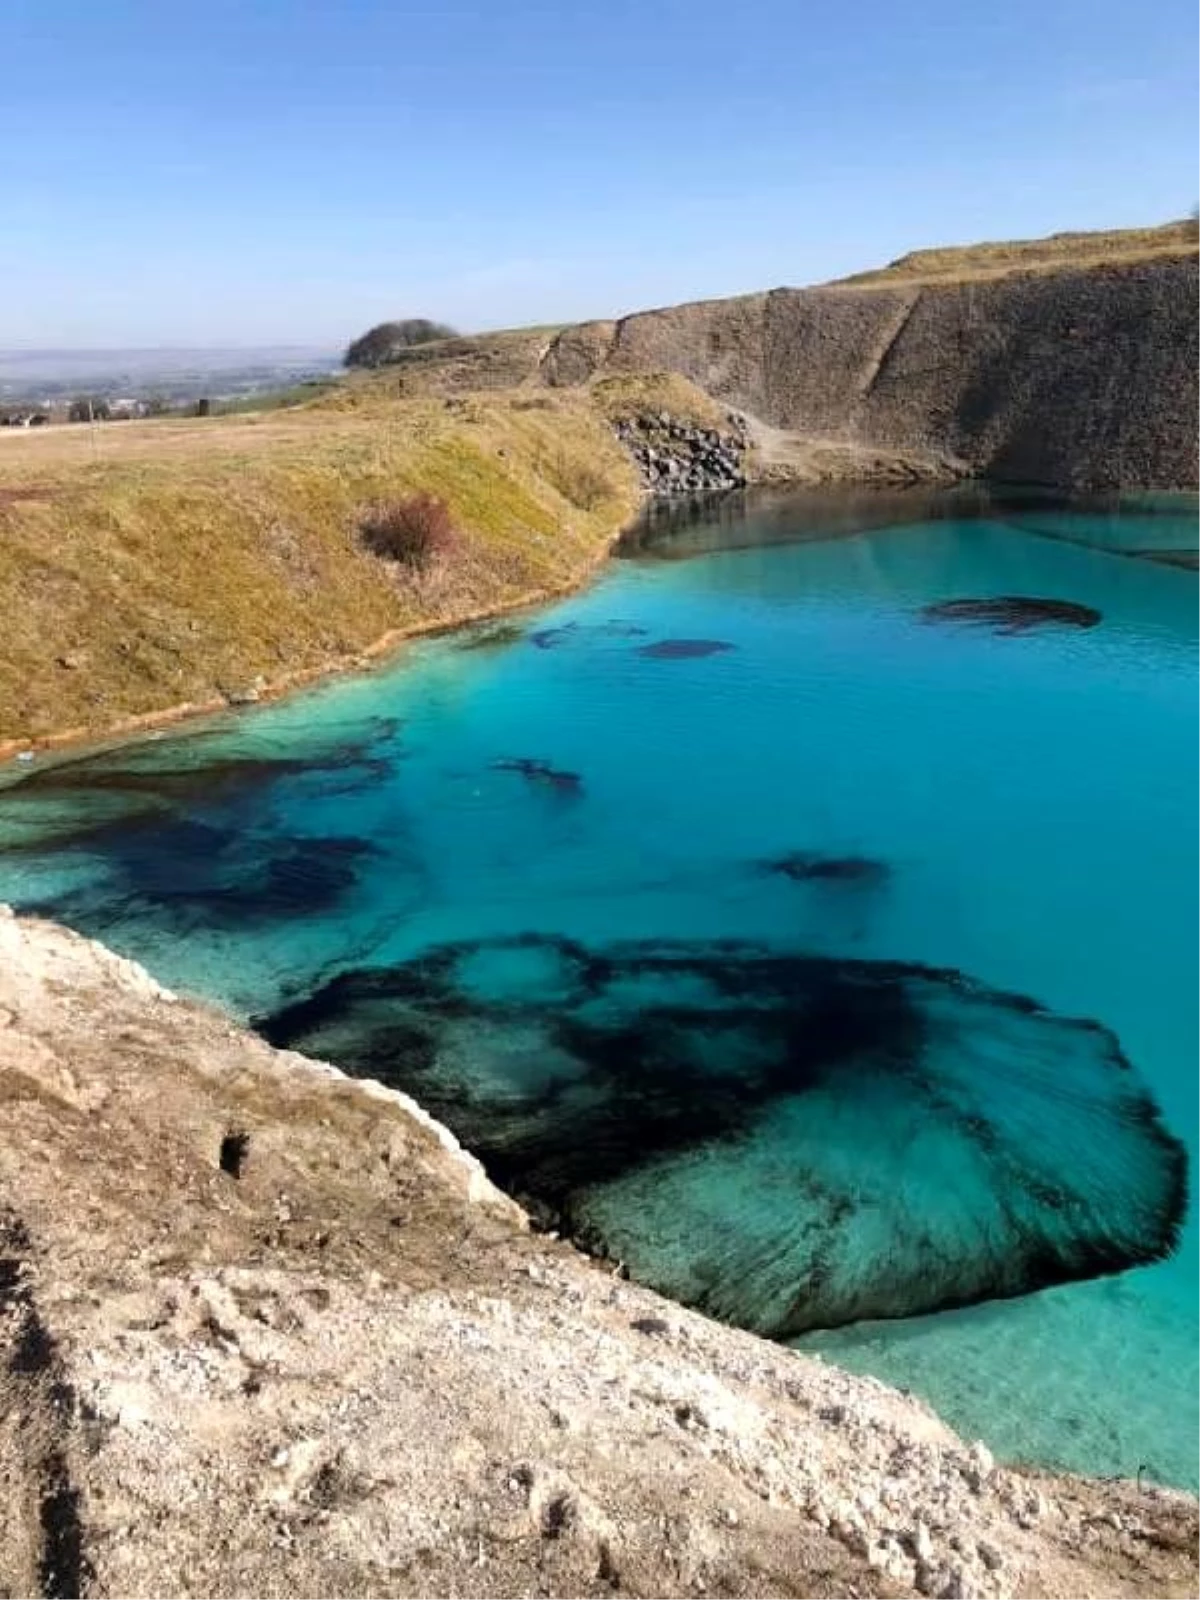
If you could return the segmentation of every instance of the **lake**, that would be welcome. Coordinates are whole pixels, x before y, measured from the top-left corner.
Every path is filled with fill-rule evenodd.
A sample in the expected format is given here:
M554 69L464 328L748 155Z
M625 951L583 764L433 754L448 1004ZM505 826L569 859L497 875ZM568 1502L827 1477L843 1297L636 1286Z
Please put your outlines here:
M952 1424L1003 1456L1196 1487L1197 1291L1195 1219L1197 856L1195 511L1163 501L1117 510L971 492L954 496L742 498L651 518L590 590L550 609L413 645L386 670L118 749L50 764L0 793L0 898L60 919L143 961L164 983L221 1002L273 1039L402 1086L450 1125L535 1215L687 1303L921 1394Z

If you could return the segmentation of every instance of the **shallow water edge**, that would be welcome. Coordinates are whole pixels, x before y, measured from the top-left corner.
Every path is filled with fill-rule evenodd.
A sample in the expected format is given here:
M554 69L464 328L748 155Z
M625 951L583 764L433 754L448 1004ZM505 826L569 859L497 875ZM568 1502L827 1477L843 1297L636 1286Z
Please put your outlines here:
M510 601L447 619L389 631L359 651L320 666L267 677L244 701L228 696L183 703L121 719L101 730L73 727L33 739L0 739L0 789L24 776L30 757L66 752L69 759L103 753L149 734L206 722L251 705L274 703L343 677L389 670L407 645L468 629L492 620L534 612L583 589L609 561L651 554L658 559L682 559L716 550L847 537L908 520L934 520L988 515L1005 506L1062 508L1063 496L1056 491L968 479L952 486L926 484L900 489L883 486L835 484L798 488L775 484L695 496L647 497L634 520L611 535L571 581L521 595ZM1168 491L1090 497L1074 504L1116 515L1125 510L1177 516L1193 514L1200 500L1195 491ZM1170 545L1131 554L1196 571L1195 541L1189 549Z

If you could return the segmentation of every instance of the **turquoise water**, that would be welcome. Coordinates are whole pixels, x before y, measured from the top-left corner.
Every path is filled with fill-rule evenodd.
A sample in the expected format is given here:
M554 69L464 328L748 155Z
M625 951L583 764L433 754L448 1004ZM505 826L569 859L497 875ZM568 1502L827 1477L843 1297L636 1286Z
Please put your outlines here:
M1196 1485L1196 1209L1182 1192L1178 1140L1196 1152L1195 576L1127 553L1179 548L1180 519L1008 506L983 517L800 509L781 502L761 511L732 507L648 548L675 557L730 539L726 553L616 562L595 588L545 614L418 646L387 672L37 774L0 797L0 896L53 913L145 961L164 981L223 1000L275 1037L404 1084L481 1151L491 1170L535 1207L673 1294L923 1394L953 1423L1005 1455ZM1075 622L1024 605L1002 619L930 620L923 607L996 596L1073 603Z

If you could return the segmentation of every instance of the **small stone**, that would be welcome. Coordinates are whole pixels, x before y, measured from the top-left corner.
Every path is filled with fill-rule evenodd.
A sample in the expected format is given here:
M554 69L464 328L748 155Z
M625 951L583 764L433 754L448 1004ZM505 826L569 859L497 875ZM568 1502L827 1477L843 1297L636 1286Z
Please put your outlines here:
M938 1586L935 1591L940 1600L969 1600L971 1587L965 1568L958 1566L951 1566L937 1573Z
M914 1567L912 1562L894 1539L886 1537L871 1543L867 1549L866 1558L869 1564L901 1584L911 1583L914 1576Z
M971 1447L968 1457L970 1472L974 1487L978 1490L988 1481L995 1467L994 1457L988 1448L980 1441L976 1441Z
M726 1507L723 1514L725 1523L731 1527L737 1527L741 1521L738 1513L734 1507Z
M281 1469L287 1466L290 1458L290 1452L287 1447L280 1446L275 1450L270 1459L270 1463L271 1467L277 1470Z
M670 1325L664 1318L651 1316L635 1318L630 1325L634 1330L647 1335L662 1335L670 1332Z
M996 1547L985 1541L979 1541L977 1548L977 1554L980 1561L989 1571L998 1571L1003 1564L1003 1555Z
M918 1561L928 1564L932 1562L934 1551L933 1541L928 1527L922 1522L918 1521L914 1528L912 1538L913 1549Z
M878 1511L880 1502L879 1496L871 1486L865 1486L859 1492L856 1498L856 1503L860 1512L864 1517L869 1518L873 1512Z

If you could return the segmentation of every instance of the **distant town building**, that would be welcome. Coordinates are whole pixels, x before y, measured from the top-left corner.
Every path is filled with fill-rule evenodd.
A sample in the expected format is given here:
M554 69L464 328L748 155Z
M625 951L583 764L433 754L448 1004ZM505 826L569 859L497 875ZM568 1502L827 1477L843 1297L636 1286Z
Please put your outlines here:
M0 426L19 427L34 427L47 425L51 420L50 414L45 411L39 411L20 410L5 413L0 416Z

